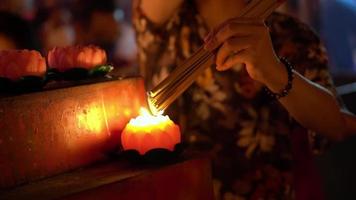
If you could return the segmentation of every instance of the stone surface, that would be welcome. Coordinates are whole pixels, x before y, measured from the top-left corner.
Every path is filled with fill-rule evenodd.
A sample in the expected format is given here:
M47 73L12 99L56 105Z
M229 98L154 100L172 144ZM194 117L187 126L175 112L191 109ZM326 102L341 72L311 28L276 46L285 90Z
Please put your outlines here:
M52 90L9 97L0 97L0 189L9 187L55 174L94 162L105 157L107 152L111 151L118 147L121 131L129 120L137 115L140 106L146 106L145 91L143 80L139 78L125 79Z

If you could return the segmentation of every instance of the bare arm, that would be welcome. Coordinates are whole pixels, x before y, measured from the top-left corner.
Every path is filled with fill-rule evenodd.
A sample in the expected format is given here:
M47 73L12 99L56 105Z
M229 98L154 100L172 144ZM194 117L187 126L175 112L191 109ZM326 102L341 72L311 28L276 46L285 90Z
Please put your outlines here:
M138 3L140 5L138 5L147 17L154 23L158 25L158 26L163 24L171 18L172 16L178 9L183 2L185 0L134 0L134 5Z
M212 50L221 45L218 49L216 56L216 60L217 70L225 70L238 63L244 63L247 71L251 78L265 85L273 92L278 93L284 88L288 80L287 71L285 67L279 60L275 54L269 34L268 29L261 20L234 19L219 29L215 35L211 36L205 44L205 48ZM326 136L332 139L340 140L349 135L356 133L356 117L350 113L343 112L337 102L335 97L327 90L321 86L310 81L294 70L295 77L292 84L292 88L290 92L287 96L280 99L281 103L294 118L303 126Z
M296 120L305 127L325 135L334 140L340 140L353 133L356 133L356 117L350 113L344 112L342 111L335 98L329 91L318 85L308 80L296 72L294 72L295 76L292 89L288 95L280 99L281 103ZM268 88L275 92L279 92L286 84L287 80L287 74L284 66L277 66L273 74L269 77L265 83Z

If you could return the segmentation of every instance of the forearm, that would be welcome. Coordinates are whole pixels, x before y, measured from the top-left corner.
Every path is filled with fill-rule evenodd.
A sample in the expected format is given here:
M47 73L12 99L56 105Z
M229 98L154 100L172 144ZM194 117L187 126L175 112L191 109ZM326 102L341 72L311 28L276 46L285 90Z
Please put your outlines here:
M295 76L292 84L292 88L287 96L280 99L281 104L285 107L292 117L296 119L300 124L307 128L322 134L332 139L339 140L349 134L350 130L349 130L345 116L340 112L340 108L334 96L330 92L318 85L308 80L295 71L294 73ZM277 70L280 73L275 73L275 77L271 77L266 83L267 87L274 92L279 92L287 82L286 70L280 65Z
M217 70L226 70L239 63L244 63L247 72L251 78L262 83L275 93L281 93L288 82L288 74L285 66L278 58L275 54L270 35L270 31L265 24L257 19L250 19L236 18L225 22L227 23L220 27L205 41L205 48L212 51L218 47L215 61ZM336 99L330 92L318 85L308 80L293 70L295 77L292 83L292 87L288 95L279 99L281 103L287 110L302 126L337 140L341 139L348 135L355 130L356 118L351 115L348 117L342 113ZM289 47L285 49L297 49L296 53L302 51L299 55L309 54L313 53L318 56L322 50L313 50L315 46L320 46L317 40L314 45L310 45L310 49L299 49L299 46ZM321 54L320 58L326 56ZM296 41L290 42L291 45ZM326 63L323 63L324 68Z
M140 1L140 7L145 14L151 21L159 26L160 25L164 24L167 20L171 18L174 13L175 13L183 2L185 0L137 0Z

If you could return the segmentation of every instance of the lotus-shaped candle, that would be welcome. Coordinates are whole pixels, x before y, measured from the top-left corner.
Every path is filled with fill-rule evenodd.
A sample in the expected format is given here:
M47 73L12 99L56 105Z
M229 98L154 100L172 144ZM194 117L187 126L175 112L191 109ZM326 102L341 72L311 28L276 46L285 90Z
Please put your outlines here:
M34 76L43 77L45 73L46 69L46 64L45 60L40 53L34 50L0 50L0 77L10 79L14 81L26 76Z
M145 108L141 108L139 116L131 120L126 126L121 136L121 142L124 150L138 150L139 154L143 155L150 150L157 149L167 149L173 152L176 144L180 143L181 139L180 129L168 116L158 115L151 115Z
M50 68L54 68L60 72L63 72L73 68L78 68L91 69L97 66L103 65L107 63L107 58L106 54L104 50L94 45L83 46L77 45L79 46L57 47L48 52L48 63Z

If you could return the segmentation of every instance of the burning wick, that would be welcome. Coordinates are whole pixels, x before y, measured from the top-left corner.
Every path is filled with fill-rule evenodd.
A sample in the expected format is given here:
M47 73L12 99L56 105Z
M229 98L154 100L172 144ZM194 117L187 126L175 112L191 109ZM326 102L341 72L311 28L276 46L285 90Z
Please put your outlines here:
M139 116L131 120L126 126L121 136L121 140L124 150L128 150L133 149L138 151L142 155L148 151L154 149L161 148L173 151L176 144L180 143L181 139L180 128L167 116L162 115L162 113L157 115L152 115L146 108L141 108Z

